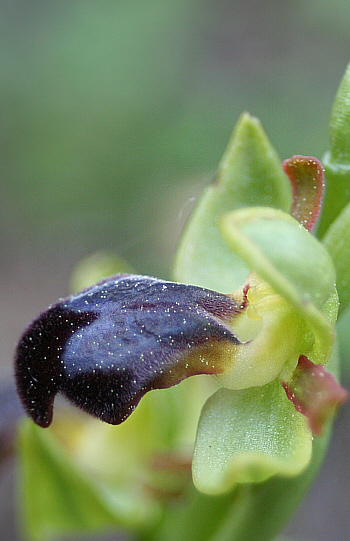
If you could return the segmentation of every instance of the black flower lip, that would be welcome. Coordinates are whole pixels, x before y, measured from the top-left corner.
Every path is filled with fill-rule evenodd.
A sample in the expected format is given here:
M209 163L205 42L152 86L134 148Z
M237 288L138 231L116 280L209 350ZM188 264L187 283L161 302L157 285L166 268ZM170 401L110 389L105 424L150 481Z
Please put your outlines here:
M212 374L221 372L230 349L237 347L240 342L230 329L229 321L245 307L229 296L191 285L169 282L137 275L117 275L53 305L35 319L20 338L15 357L15 370L18 393L27 412L38 425L48 427L52 420L54 398L59 391L85 411L111 424L119 424L127 418L147 391L177 384L185 378L197 374Z

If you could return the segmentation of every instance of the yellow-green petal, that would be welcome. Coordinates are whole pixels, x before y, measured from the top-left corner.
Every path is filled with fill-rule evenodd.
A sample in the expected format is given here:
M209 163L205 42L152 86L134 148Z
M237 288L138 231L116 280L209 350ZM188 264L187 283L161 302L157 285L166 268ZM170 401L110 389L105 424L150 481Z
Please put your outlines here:
M335 272L333 263L327 251L306 229L290 216L278 210L261 207L235 211L222 218L222 231L233 251L241 257L246 264L268 283L306 320L313 334L304 338L313 342L313 351L305 351L312 361L325 364L330 357L334 340L334 325L338 308L338 300L335 288Z

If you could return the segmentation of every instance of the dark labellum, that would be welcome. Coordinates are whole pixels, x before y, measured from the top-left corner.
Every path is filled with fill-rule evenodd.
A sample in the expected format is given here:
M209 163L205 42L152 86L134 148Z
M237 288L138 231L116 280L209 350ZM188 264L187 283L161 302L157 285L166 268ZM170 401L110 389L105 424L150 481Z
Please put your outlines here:
M210 374L221 372L230 353L238 346L239 342L230 329L229 321L244 308L231 297L198 287L134 275L117 275L53 305L35 319L21 337L16 351L15 368L18 393L27 412L35 422L43 427L49 426L52 420L54 398L59 391L85 411L109 423L118 424L127 418L147 391L171 386L192 375L205 373Z

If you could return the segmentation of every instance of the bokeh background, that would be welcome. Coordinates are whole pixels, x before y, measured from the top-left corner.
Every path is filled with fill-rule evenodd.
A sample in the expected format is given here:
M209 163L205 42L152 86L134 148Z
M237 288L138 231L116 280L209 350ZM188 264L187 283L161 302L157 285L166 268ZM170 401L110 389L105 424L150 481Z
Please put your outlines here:
M98 1L0 0L0 106L1 110L0 229L0 387L12 379L13 348L26 323L48 304L69 293L71 273L82 258L103 250L125 259L139 272L170 279L174 248L186 218L203 186L210 181L238 116L244 109L260 118L281 159L300 153L321 158L328 145L327 124L334 95L350 55L350 3L345 0L166 0L106 0ZM298 541L350 540L349 406L340 413L336 425L334 443L318 481L285 532ZM15 523L15 462L9 459L0 471L0 540L18 541ZM17 414L2 403L0 429Z

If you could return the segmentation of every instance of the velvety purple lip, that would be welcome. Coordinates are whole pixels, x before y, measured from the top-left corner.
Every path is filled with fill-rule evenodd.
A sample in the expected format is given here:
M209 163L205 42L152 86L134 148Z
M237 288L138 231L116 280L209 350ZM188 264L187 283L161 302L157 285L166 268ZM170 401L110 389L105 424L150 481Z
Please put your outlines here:
M202 288L133 275L120 275L104 281L80 293L54 304L36 318L23 334L16 351L15 367L18 392L26 411L36 423L43 427L49 426L52 420L54 398L59 391L85 411L111 424L118 424L127 418L147 391L157 388L169 387L192 375L203 373L217 373L221 368L210 363L197 362L195 353L204 355L220 344L240 344L229 328L227 321L242 309L231 297Z

